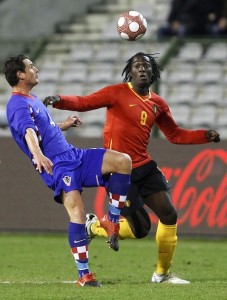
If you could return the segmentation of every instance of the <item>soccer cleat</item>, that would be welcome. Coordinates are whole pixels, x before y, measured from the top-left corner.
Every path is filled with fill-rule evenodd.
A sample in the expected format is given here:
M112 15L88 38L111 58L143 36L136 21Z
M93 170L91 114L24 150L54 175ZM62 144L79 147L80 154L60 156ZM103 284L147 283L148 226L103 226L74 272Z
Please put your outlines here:
M90 241L96 236L92 233L91 229L91 225L95 223L95 222L99 220L98 219L96 215L92 213L88 214L86 214L86 220L85 224L86 232L88 240L88 243L92 242Z
M81 278L78 279L76 283L78 285L76 286L83 287L101 287L100 281L99 283L95 278L95 274L93 273L89 273L87 274L86 274Z
M105 230L108 236L107 244L108 242L111 248L116 251L120 250L119 249L118 239L120 226L118 222L117 224L110 221L106 215L101 219L100 220L100 224Z
M170 273L166 274L163 274L159 275L155 272L154 272L152 277L151 280L152 283L161 283L178 284L190 284L190 281L184 280L179 278L175 275Z

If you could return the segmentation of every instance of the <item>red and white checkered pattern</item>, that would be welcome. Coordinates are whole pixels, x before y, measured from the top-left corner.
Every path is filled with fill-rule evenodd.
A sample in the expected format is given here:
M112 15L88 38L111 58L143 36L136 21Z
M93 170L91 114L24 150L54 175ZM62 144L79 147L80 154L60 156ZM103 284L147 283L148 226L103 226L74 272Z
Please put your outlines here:
M73 255L75 260L84 260L88 259L88 245L84 245L84 246L75 247L71 248L72 252Z
M120 208L118 209L122 209L124 206L126 199L127 196L125 195L121 195L117 194L109 193L109 198L110 196L109 203L111 204L115 207Z

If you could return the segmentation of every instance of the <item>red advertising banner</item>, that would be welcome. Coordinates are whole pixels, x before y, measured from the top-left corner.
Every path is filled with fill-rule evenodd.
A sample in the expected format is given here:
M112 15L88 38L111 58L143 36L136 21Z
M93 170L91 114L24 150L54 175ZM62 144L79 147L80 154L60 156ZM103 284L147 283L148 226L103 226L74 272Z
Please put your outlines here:
M169 181L173 184L172 191L172 196L173 202L178 212L178 225L182 232L186 233L203 233L210 234L214 233L227 235L227 151L220 149L209 149L205 148L195 153L189 160L185 161L185 165L178 166L177 161L173 168L167 161L165 165L160 166L168 181ZM107 201L105 189L99 188L96 194L94 208L95 213L100 217L105 213ZM150 218L153 224L157 224L157 218L154 214L150 213Z
M158 165L172 185L171 193L174 204L178 212L178 234L189 235L222 236L227 236L227 141L222 141L217 144L211 143L203 145L174 145L163 139L152 139L149 147L149 151ZM46 188L39 176L34 170L27 158L18 148L15 143L11 138L1 138L0 145L0 196L1 200L0 221L0 230L20 230L59 231L67 229L68 222L68 218L63 206L55 203L53 199L53 195L52 191ZM93 212L100 217L107 211L108 200L104 188L89 188L84 189L83 196L85 207L87 212ZM70 142L82 148L99 147L102 145L102 139L73 138ZM151 230L154 232L158 218L149 210L150 217L153 225Z

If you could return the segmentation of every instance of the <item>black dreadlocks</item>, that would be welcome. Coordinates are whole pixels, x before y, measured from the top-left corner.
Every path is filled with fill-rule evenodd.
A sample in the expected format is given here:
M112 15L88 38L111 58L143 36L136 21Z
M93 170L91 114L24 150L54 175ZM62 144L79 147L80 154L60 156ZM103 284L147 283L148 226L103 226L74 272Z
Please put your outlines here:
M130 74L133 61L134 58L137 57L148 57L150 63L152 67L152 72L153 72L151 81L150 85L159 79L160 79L160 71L161 71L164 69L156 62L155 57L156 59L155 55L159 53L150 54L146 54L142 52L138 52L128 60L126 65L122 73L122 76L124 76L123 81L124 82L132 81L131 80L131 76Z

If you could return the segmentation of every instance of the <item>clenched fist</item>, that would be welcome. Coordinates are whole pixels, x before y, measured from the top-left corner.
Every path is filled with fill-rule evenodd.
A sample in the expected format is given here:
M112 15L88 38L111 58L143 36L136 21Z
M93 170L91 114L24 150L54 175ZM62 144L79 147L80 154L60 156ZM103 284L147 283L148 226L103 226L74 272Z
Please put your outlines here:
M220 136L218 132L214 130L210 130L206 132L206 136L209 142L213 142L215 143L220 142Z
M45 106L52 105L53 105L61 101L61 100L60 96L56 95L54 96L48 96L44 99L43 103Z

